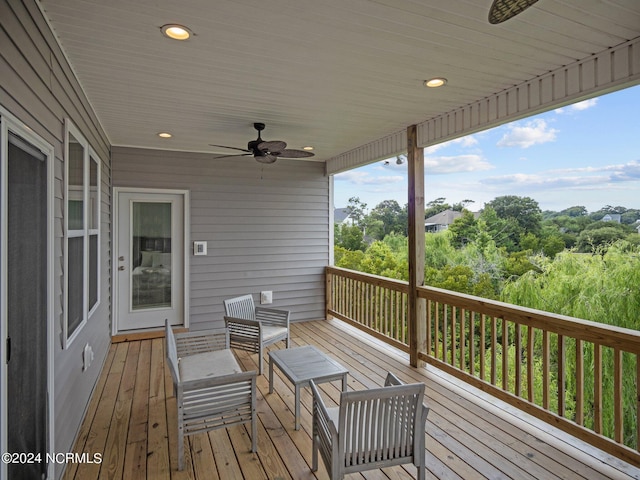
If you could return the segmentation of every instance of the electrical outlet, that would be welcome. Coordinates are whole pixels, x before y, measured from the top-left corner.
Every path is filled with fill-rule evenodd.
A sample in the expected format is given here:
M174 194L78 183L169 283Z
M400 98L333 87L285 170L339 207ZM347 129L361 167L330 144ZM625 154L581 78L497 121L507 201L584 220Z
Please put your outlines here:
M94 353L91 346L87 343L84 348L83 353L83 371L87 370L91 364L94 358Z

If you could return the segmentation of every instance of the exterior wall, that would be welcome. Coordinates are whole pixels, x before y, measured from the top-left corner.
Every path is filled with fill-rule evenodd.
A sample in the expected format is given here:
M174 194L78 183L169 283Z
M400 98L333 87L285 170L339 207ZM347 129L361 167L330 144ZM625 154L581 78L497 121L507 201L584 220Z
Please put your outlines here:
M110 227L111 217L109 143L83 92L38 7L31 1L4 1L0 2L0 105L55 148L54 210L54 276L55 320L52 326L56 340L54 353L55 385L54 397L55 417L55 443L52 447L57 453L70 451L92 392L105 359L110 342ZM101 240L101 302L97 310L66 350L62 348L63 300L65 295L63 217L65 118L69 118L87 139L100 158L102 175ZM92 346L95 357L88 371L82 372L82 351L87 342ZM64 465L56 465L56 478L61 476Z
M261 165L252 158L238 157L215 160L211 154L205 154L113 147L113 187L168 188L190 190L190 241L207 241L208 256L190 256L190 327L195 330L213 327L212 323L223 321L223 299L250 292L258 302L260 290L273 290L273 307L290 309L293 321L325 318L324 268L329 262L330 226L329 177L324 175L324 163L280 159L272 165Z

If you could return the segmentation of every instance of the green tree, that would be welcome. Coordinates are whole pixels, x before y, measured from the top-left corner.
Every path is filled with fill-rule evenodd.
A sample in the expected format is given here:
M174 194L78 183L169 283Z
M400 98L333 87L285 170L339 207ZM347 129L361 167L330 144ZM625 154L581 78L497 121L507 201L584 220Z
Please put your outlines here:
M382 226L381 231L377 234L375 238L381 240L387 235L393 232L406 234L407 230L407 210L402 208L396 200L385 200L372 209L368 216L368 219L379 222ZM373 236L370 228L368 228L367 233Z
M538 234L541 228L542 214L538 202L529 197L523 197L511 195L497 197L485 205L494 209L498 217L504 219L511 219L515 220L524 234L529 233Z
M337 245L334 249L334 264L338 267L345 268L358 271L362 271L361 263L364 258L364 252L360 250L353 251Z
M355 225L336 224L334 230L334 245L342 247L345 249L354 251L359 250L364 252L366 245L363 240L363 233L359 227Z
M367 204L362 202L358 197L351 197L348 201L347 210L352 218L355 225L361 226L364 219L366 215L366 210Z
M598 249L603 247L616 241L624 238L630 233L624 225L613 222L594 222L582 231L578 237L576 245L578 251L587 253L594 252Z
M448 230L451 232L453 245L459 248L476 239L479 233L478 228L478 223L473 213L467 210L462 210L462 216L454 220L454 222L449 226Z
M451 209L451 206L447 203L445 197L439 197L434 200L427 202L425 206L425 219L430 217L446 210Z

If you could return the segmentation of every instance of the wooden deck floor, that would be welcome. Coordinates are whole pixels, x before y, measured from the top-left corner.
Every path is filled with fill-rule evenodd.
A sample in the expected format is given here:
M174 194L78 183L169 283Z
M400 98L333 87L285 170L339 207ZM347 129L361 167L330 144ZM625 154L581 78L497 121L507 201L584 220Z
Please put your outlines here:
M243 425L187 438L185 471L177 472L176 409L170 375L165 367L163 338L113 344L78 436L74 451L78 453L102 453L102 464L69 464L64 478L83 480L91 478L158 479L328 479L323 464L315 475L311 471L311 399L308 389L304 389L300 431L294 431L294 394L290 383L280 375L276 378L274 394L268 394L268 379L266 375L258 377L258 454L251 454L248 431ZM336 320L292 324L292 346L314 344L350 369L349 389L362 389L382 385L386 371L392 371L405 381L424 381L427 387L425 401L431 408L426 427L427 479L508 479L527 480L550 479L640 479L640 471L581 442L431 368L418 370L409 367L406 355ZM408 465L347 476L351 479L415 479L415 467ZM320 385L328 398L338 401L341 382ZM257 369L256 357L238 351L238 357L246 368Z

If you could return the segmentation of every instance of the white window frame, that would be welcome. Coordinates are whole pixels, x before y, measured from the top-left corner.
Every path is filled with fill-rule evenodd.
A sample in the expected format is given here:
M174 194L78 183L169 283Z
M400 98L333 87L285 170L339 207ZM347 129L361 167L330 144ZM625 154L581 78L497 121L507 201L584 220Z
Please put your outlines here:
M78 335L101 303L100 293L101 289L101 171L102 161L81 133L70 120L65 119L65 138L64 225L65 291L64 298L64 312L63 337L64 349L68 347ZM83 294L82 319L73 332L69 332L69 266L69 239L83 237L83 283L82 288ZM69 185L69 160L70 134L83 148L83 186L79 189ZM82 196L83 208L83 218L82 229L69 230L69 200L78 194ZM94 235L97 241L96 278L97 297L94 305L89 305L90 265L90 240ZM90 172L91 162L95 162L96 174L96 194L92 199L90 189ZM93 217L93 224L98 228L91 228L90 221ZM93 216L89 215L93 208Z

